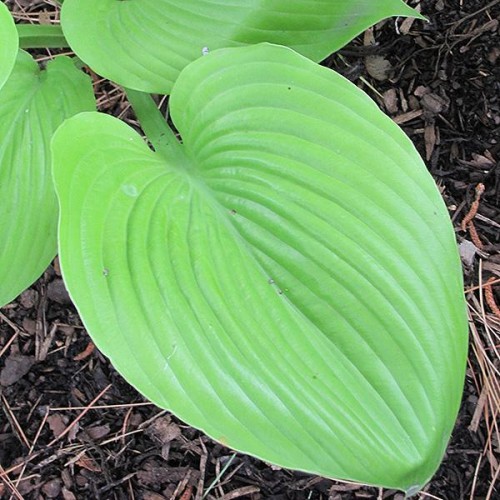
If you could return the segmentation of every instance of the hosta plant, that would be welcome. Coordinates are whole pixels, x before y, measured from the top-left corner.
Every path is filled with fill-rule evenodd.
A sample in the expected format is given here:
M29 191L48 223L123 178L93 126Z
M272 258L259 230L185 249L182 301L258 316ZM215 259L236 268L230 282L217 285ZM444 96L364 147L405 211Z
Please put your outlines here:
M21 46L67 43L90 68L124 85L148 141L120 120L94 111L88 82L67 59L54 60L32 88L14 70L0 94L0 105L19 104L3 137L2 180L17 193L4 194L0 226L18 245L32 248L18 259L32 260L43 239L29 225L35 215L27 216L22 232L11 229L26 210L26 197L48 179L47 137L62 122L52 138L52 173L60 208L58 241L61 266L66 285L92 338L121 374L145 396L226 445L280 465L332 477L400 489L410 495L420 490L435 472L443 456L459 406L466 358L466 324L460 267L453 232L443 200L414 147L401 130L357 87L316 62L379 18L412 13L401 1L346 1L260 2L65 0L61 13L62 31L50 26L38 39L34 28L18 28ZM176 134L144 91L171 93L169 107ZM66 87L47 86L60 97L55 104L43 84L57 68ZM8 274L19 262L1 256L1 272ZM17 293L30 283L11 280L6 288ZM40 215L54 222L55 210L40 209ZM47 225L47 243L55 234Z

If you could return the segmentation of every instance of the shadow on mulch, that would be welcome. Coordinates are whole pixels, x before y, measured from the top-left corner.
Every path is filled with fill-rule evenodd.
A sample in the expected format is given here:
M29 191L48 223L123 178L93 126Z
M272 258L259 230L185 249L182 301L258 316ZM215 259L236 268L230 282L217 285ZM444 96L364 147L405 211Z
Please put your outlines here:
M16 490L22 498L105 499L167 499L214 498L355 500L360 499L403 499L402 493L340 483L271 466L224 448L147 402L122 380L101 354L95 350L67 296L56 262L33 287L3 309L0 321L0 377L2 408L0 415L0 467L9 472L0 485L0 497L7 498ZM493 356L500 337L500 316L496 318L494 301L499 299L500 251L499 127L500 123L499 2L438 0L414 2L431 21L389 20L371 30L325 62L367 91L393 119L403 127L425 159L441 190L455 225L461 249L473 336L463 402L453 437L441 467L421 497L448 500L500 498L493 484L499 469L497 416L500 390L498 357ZM114 88L103 88L100 102L105 110L128 117L127 107L122 94ZM17 2L35 13L47 5L42 2ZM479 207L474 219L463 221L473 207ZM498 280L485 287L485 283L491 278Z

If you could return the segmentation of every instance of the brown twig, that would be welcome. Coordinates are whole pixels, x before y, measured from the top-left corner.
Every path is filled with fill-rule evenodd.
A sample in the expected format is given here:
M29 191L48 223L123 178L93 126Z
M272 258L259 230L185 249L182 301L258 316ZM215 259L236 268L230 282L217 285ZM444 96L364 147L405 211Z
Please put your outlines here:
M500 466L497 466L495 473L493 477L486 496L485 500L492 500L495 487L495 485L497 480L500 472Z
M125 445L125 437L127 430L129 420L131 413L132 415L133 407L130 407L127 411L123 421L122 428L121 427L122 441L123 445Z
M26 445L28 449L31 449L31 445L17 419L12 411L10 406L7 400L2 393L1 398L3 403L3 407L7 417L10 422L12 426L14 431L18 437L20 441L21 441Z
M480 183L475 187L475 193L476 193L474 202L473 202L469 211L465 216L461 224L461 229L465 231L468 225L474 218L476 214L479 207L480 196L484 193L485 188L484 184Z
M19 335L19 331L18 331L14 333L6 343L4 347L0 350L0 358L2 357L9 348L14 341L16 340Z
M475 245L477 249L481 250L485 247L484 246L478 234L473 221L470 221L468 224L469 233L473 244Z
M17 499L22 500L23 500L23 498L16 486L11 480L6 472L0 464L0 475L2 478L2 480L5 484L11 491L12 495L14 495Z
M500 319L500 309L495 300L493 290L493 283L497 282L495 278L491 278L483 285L484 291L484 295L486 302L491 310L495 316Z
M90 341L84 350L78 354L73 357L74 362L75 361L81 361L85 359L91 355L95 349L95 344L91 341Z
M204 496L203 492L204 492L205 477L208 458L208 453L204 443L201 438L199 441L203 452L200 458L200 466L199 468L200 472L195 499L196 500L203 500Z
M240 497L244 496L248 496L260 492L260 488L257 486L243 486L225 494L224 496L220 497L220 500L233 500Z
M28 455L31 455L33 452L36 444L40 436L40 435L49 415L50 414L47 410L42 421L35 436L32 444L29 450ZM28 462L27 462L23 464L23 467L15 483L15 486L18 487L22 480L28 464Z

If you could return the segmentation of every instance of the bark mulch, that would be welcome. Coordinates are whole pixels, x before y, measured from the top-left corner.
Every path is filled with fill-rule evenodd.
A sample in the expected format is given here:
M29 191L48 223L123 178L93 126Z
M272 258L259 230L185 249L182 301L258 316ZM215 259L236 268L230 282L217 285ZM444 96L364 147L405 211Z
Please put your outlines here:
M342 483L274 467L224 448L146 401L127 384L93 346L66 292L56 260L41 279L0 312L0 498L51 499L180 499L325 499L333 500L378 499L402 500L402 493ZM498 410L500 406L500 225L500 59L499 34L500 0L424 0L415 2L430 22L398 19L382 22L325 62L367 91L414 141L441 190L452 217L462 258L471 329L470 353L462 406L448 451L437 474L417 499L500 499ZM120 90L96 80L101 109L134 121ZM21 20L37 19L41 12L54 12L55 1L10 0L6 2Z

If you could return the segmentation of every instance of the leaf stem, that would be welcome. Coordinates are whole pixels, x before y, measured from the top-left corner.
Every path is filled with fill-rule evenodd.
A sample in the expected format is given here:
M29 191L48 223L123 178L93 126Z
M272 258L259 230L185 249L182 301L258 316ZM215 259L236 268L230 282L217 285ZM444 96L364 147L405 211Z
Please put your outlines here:
M17 24L16 27L18 32L20 48L26 49L43 48L69 48L69 45L64 35L60 25L22 24Z
M146 93L126 88L125 91L128 99L134 110L144 132L147 138L157 152L162 154L165 158L178 160L184 156L181 144L159 110L151 95Z

